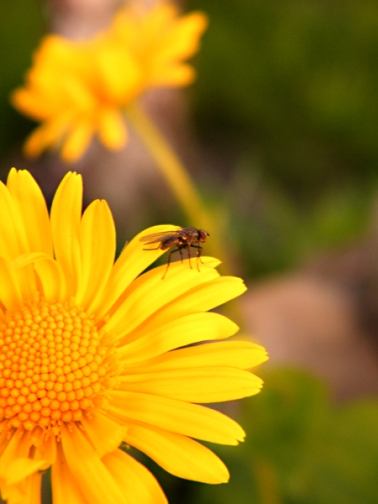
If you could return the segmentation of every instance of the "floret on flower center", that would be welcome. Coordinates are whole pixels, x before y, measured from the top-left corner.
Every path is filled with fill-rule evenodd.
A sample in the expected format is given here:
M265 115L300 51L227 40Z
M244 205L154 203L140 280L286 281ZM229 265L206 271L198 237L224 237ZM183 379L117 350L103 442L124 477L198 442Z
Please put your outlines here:
M40 298L25 304L20 310L8 312L0 323L0 430L19 428L30 431L38 426L59 436L61 422L80 422L85 411L90 411L101 399L102 393L109 387L112 376L113 360L108 347L102 343L101 331L96 325L94 320L71 302L51 304Z

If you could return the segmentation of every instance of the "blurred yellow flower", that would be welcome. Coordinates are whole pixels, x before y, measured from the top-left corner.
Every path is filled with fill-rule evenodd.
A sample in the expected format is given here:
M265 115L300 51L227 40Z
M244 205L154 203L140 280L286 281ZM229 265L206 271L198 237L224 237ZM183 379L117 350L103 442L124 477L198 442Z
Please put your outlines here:
M160 250L144 251L140 238L153 232L179 229L175 226L158 226L145 230L128 243L114 264L116 240L112 215L105 201L96 200L90 204L82 216L82 179L70 171L57 189L49 216L41 191L29 172L11 169L6 185L0 182L0 345L0 495L11 504L34 504L39 502L41 473L51 466L53 503L97 504L110 503L156 504L165 503L166 499L158 483L145 467L131 456L126 448L131 446L145 453L168 471L180 477L208 483L219 483L228 481L228 470L213 451L191 438L217 443L235 445L244 438L244 432L236 422L223 414L200 404L232 400L259 393L262 381L246 370L266 360L266 352L262 347L248 342L222 340L236 333L238 327L225 316L208 311L245 291L241 278L219 276L215 268L219 261L205 256L199 270L189 268L187 261L172 264L163 281L165 265L142 272L164 252Z
M198 51L200 37L208 24L204 14L197 12L179 17L178 10L172 5L163 2L146 12L141 12L133 5L120 11L107 31L87 41L71 41L56 35L47 35L34 55L32 68L27 72L25 86L15 90L11 97L12 104L18 110L41 124L26 141L25 154L30 157L37 157L47 148L60 149L62 158L67 162L74 162L82 156L95 133L107 149L121 149L127 143L127 133L124 122L123 111L142 93L149 89L164 86L176 87L189 85L195 77L194 69L184 61Z

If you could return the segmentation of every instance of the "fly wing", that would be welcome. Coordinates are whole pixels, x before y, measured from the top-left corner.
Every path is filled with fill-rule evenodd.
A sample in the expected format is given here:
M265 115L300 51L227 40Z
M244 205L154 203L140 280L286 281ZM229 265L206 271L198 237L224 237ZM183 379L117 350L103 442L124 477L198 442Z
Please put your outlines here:
M164 231L166 232L161 232L149 234L140 238L141 243L142 242L147 242L147 244L157 243L162 241L163 240L172 239L176 238L176 234L174 232L170 231Z

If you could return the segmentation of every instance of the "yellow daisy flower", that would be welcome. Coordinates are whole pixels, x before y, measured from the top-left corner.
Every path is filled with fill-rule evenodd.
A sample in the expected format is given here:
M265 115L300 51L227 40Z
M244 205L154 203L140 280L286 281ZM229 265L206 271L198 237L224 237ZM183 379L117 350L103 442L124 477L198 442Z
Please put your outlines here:
M122 148L127 143L127 134L122 113L137 97L148 89L165 86L176 87L187 86L195 78L194 69L184 61L198 51L200 37L208 24L204 14L196 12L180 17L174 5L163 3L157 5L148 12L140 12L135 5L125 8L119 12L109 30L87 41L71 41L56 35L47 35L34 55L32 67L27 74L25 86L14 91L10 99L15 108L41 124L31 135L25 145L25 154L30 157L37 157L47 148L60 149L62 158L68 162L74 162L82 156L95 133L106 147L114 150Z
M93 201L82 214L82 178L75 173L68 172L57 189L49 215L42 193L29 172L11 169L6 185L0 182L0 346L0 495L11 504L35 504L39 502L41 473L51 466L53 504L101 504L105 503L164 504L166 499L157 482L145 467L119 446L132 446L148 455L166 470L179 477L209 483L219 483L228 481L228 470L214 453L194 439L223 444L235 445L244 438L243 428L222 413L199 404L233 400L258 393L262 384L260 379L246 370L266 360L266 352L262 347L248 342L223 340L236 333L238 327L225 316L207 311L245 292L245 286L240 278L220 276L216 270L217 260L204 256L200 269L190 268L187 261L172 263L163 280L165 265L145 271L164 251L157 250L146 251L140 239L150 233L180 229L175 226L156 226L143 231L127 244L115 262L116 239L113 219L107 203L102 200Z

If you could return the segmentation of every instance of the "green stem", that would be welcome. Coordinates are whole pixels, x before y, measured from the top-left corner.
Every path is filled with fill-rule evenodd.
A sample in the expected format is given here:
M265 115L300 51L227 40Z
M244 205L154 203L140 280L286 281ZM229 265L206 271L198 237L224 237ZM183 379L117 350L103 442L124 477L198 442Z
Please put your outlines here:
M260 495L262 504L283 504L283 500L280 489L279 485L277 472L275 468L272 463L262 458L260 458L258 462L255 466L254 475L255 476Z
M148 149L150 153L156 162L161 172L180 205L187 216L191 225L201 227L205 227L210 224L208 215L203 206L194 184L189 175L185 167L173 151L164 137L151 121L138 104L135 103L127 108L126 113L128 118Z
M152 156L165 179L187 217L189 224L194 227L203 229L209 232L212 238L206 246L210 254L221 259L223 263L227 262L224 249L218 240L216 235L221 236L222 232L219 223L215 222L214 220L203 204L194 184L185 167L169 145L165 138L159 131L136 102L127 108L125 112L128 118Z

